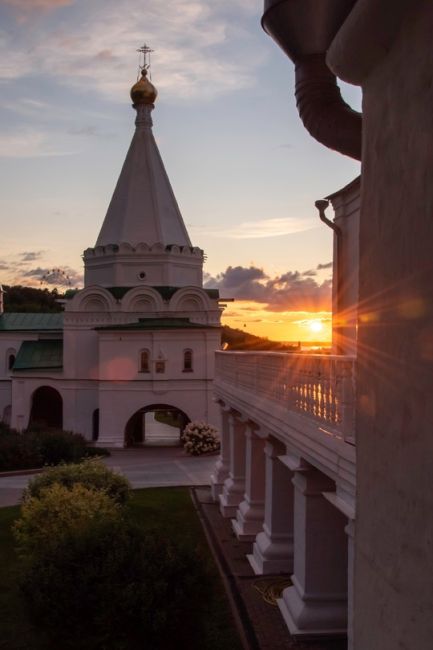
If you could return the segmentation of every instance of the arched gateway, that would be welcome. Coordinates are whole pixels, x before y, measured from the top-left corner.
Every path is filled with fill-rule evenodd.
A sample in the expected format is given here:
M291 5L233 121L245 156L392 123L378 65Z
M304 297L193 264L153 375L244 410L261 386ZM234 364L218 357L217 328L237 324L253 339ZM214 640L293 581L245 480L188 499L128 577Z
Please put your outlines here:
M125 428L125 446L129 447L140 446L162 446L179 445L182 431L190 419L184 412L177 408L169 405L161 404L152 404L139 410L129 419Z
M48 386L43 386L36 389L32 396L32 403L29 421L29 427L37 425L52 428L57 428L61 429L63 426L63 401L59 392L53 388Z

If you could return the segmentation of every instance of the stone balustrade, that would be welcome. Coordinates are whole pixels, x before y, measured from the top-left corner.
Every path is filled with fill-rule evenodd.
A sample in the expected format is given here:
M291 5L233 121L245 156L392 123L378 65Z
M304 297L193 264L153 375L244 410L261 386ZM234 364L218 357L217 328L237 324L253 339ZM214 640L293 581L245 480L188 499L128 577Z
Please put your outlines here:
M349 356L256 352L222 352L216 352L215 397L221 409L221 454L211 478L212 493L223 517L231 519L233 531L238 539L251 544L247 557L256 575L290 574L292 584L283 591L278 606L291 634L297 637L337 637L347 634L351 639L353 576L353 536L355 513L356 467L356 448L354 444L354 358Z
M340 433L348 441L353 443L354 427L354 369L355 361L353 357L337 355L300 354L265 352L228 352L222 351L216 353L216 375L215 384L218 391L219 386L230 385L263 401L268 400L286 409L309 417Z

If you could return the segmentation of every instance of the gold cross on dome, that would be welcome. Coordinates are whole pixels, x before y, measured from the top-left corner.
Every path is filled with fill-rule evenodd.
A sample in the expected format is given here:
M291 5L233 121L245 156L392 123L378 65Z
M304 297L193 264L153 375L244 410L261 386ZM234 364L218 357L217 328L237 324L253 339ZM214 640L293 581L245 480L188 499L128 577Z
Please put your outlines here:
M145 42L137 51L139 54L139 67L142 71L143 69L150 70L151 61L150 54L155 51L149 47Z

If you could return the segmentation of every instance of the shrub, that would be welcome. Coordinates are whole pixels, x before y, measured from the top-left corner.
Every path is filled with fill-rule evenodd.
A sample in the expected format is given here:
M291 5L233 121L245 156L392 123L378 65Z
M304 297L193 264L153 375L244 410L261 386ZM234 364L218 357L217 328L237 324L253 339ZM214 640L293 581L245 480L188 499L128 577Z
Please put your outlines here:
M14 535L17 542L19 555L31 562L44 549L52 549L58 546L62 539L70 535L75 531L84 529L89 523L96 524L100 522L114 522L122 517L122 511L119 505L103 491L98 491L77 483L68 488L55 482L54 484L41 490L38 497L28 497L22 504L21 515L14 525Z
M185 450L192 455L199 455L208 452L218 451L220 448L220 443L217 430L214 426L201 421L192 421L184 428L182 435L182 440Z
M30 430L23 434L33 440L35 446L38 450L43 459L43 463L49 465L55 465L61 462L77 462L86 456L87 443L86 439L80 434L55 429L37 430L36 431Z
M196 611L190 612L190 600L193 595L204 601L207 579L196 557L195 549L174 547L172 543L155 532L143 531L126 519L119 518L109 521L104 517L90 517L84 513L85 525L56 526L54 515L49 515L50 544L38 543L37 550L32 546L32 561L23 564L21 585L32 619L55 641L62 642L62 647L115 650L140 648L161 649L188 647L191 635L200 634ZM48 492L65 488L53 486L44 495L46 504Z
M78 462L83 458L95 456L106 456L110 454L107 449L89 447L85 438L80 434L68 432L62 430L33 428L22 433L13 430L3 423L0 423L0 471L36 468L45 465L56 465L61 462Z
M43 464L43 460L39 449L34 444L33 440L5 426L3 426L0 432L0 471L36 468Z
M108 468L97 458L86 459L77 464L63 464L48 469L41 474L33 478L29 483L24 493L23 497L25 501L33 497L40 497L43 490L57 483L69 489L73 486L78 483L85 486L89 489L98 490L102 490L115 501L121 504L125 504L129 497L130 489L130 485L126 478Z

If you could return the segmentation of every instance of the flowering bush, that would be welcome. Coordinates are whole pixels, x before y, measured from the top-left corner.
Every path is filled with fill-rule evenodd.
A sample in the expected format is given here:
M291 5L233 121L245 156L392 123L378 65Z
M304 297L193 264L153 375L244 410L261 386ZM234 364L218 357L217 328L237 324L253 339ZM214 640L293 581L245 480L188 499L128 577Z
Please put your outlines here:
M220 447L220 441L218 437L217 429L213 426L202 421L192 421L184 428L182 435L182 440L184 448L190 455L198 455L209 452L219 451Z

